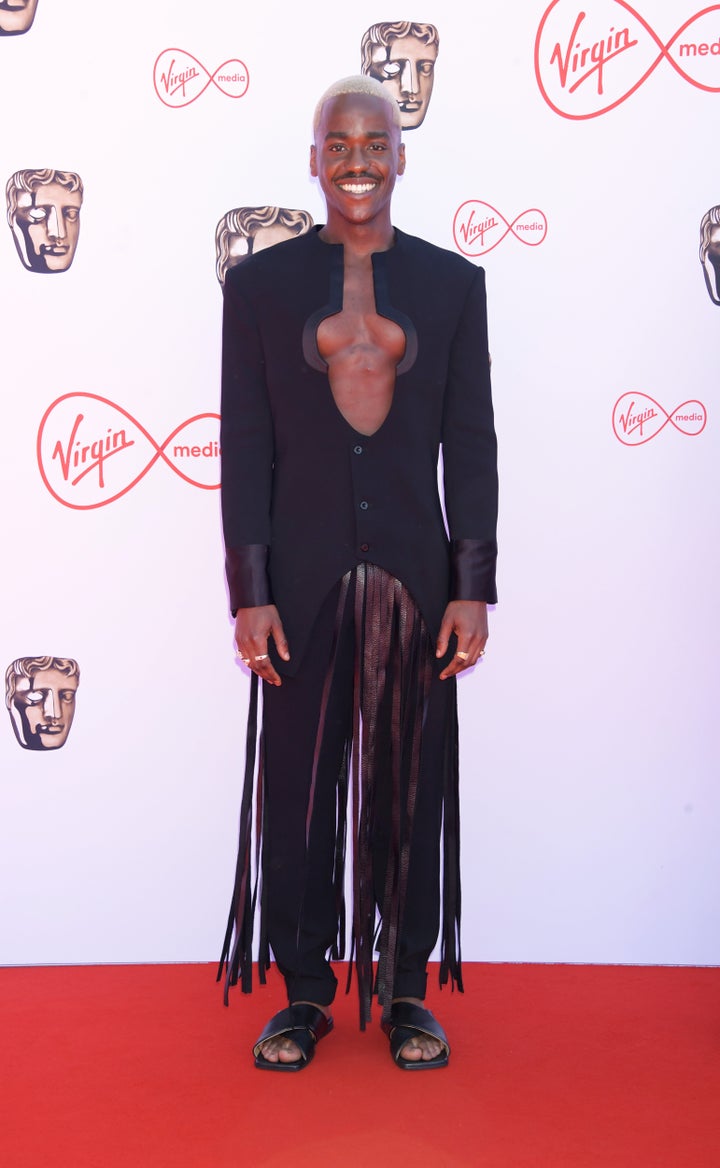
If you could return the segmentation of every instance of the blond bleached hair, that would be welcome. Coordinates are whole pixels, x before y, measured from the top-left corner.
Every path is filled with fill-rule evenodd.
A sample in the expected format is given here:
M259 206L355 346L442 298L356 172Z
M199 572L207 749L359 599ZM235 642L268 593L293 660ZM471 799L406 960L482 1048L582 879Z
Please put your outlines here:
M400 111L397 102L388 91L387 87L375 79L362 74L358 74L341 79L332 84L321 97L316 106L313 119L313 136L316 136L323 108L328 101L341 96L356 94L368 95L378 98L384 102L392 112L392 121L399 131L401 127Z

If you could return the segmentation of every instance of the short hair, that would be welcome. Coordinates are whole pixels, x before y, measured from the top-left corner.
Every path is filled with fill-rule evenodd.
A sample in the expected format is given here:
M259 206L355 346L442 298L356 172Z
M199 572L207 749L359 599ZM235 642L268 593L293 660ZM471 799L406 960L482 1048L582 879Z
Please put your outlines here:
M707 211L701 220L700 231L701 240L699 253L700 261L704 264L710 244L712 231L713 227L720 226L720 206L714 206Z
M307 211L267 205L257 207L245 207L235 208L227 212L217 224L215 235L216 253L216 271L219 282L223 283L226 270L230 256L230 239L234 236L250 238L260 229L279 225L299 236L310 230L314 222L312 217Z
M439 50L439 36L437 28L433 25L428 23L418 23L407 21L398 21L394 22L383 22L370 26L364 34L361 43L361 68L364 74L373 64L373 49L378 46L388 48L393 41L410 36L429 46L436 46L436 55Z
M79 175L74 172L67 172L47 168L32 170L26 169L14 173L7 182L6 190L8 222L12 228L18 208L18 195L23 192L34 195L38 187L55 183L66 189L72 193L79 192L81 201L84 193L83 183Z
M362 74L358 74L341 79L332 84L321 97L316 106L313 119L313 135L316 135L324 105L329 101L337 97L355 94L361 94L376 97L385 102L392 113L393 124L401 130L401 120L398 104L383 84L375 79Z
M6 672L6 707L10 709L16 692L18 679L24 678L32 682L35 673L52 669L69 677L76 677L79 685L80 671L76 660L49 656L40 656L38 657L26 657L17 659L11 663Z

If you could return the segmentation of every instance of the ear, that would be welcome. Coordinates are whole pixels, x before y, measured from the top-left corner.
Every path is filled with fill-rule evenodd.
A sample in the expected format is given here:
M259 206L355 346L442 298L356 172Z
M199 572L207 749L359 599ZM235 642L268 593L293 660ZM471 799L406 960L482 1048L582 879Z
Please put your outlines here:
M406 165L405 143L400 143L398 150L398 161L397 174L400 175L404 174Z
M316 148L314 144L310 148L310 176L318 178Z

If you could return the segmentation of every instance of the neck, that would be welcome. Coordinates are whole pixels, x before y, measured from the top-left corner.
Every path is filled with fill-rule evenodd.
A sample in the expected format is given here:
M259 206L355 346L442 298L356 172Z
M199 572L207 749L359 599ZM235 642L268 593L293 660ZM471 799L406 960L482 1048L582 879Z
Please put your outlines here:
M395 239L393 226L390 220L389 211L380 221L376 220L366 223L354 224L341 217L329 212L327 224L319 232L320 238L328 243L342 244L348 252L361 256L388 250L394 246Z

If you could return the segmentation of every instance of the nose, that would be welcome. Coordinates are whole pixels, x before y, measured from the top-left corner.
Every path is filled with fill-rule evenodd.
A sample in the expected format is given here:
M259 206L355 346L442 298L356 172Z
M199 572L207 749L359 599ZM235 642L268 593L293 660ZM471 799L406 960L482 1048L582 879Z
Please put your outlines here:
M401 93L405 95L412 96L419 94L419 76L416 63L409 59L404 59L400 82Z
M61 211L59 212L57 207L53 205L49 209L47 224L47 232L50 237L58 239L65 237L64 223L64 219Z
M51 688L45 692L43 703L43 713L47 721L58 720L60 716L60 706L59 697Z
M365 159L361 145L358 143L351 147L348 162L349 170L364 170L366 165Z

